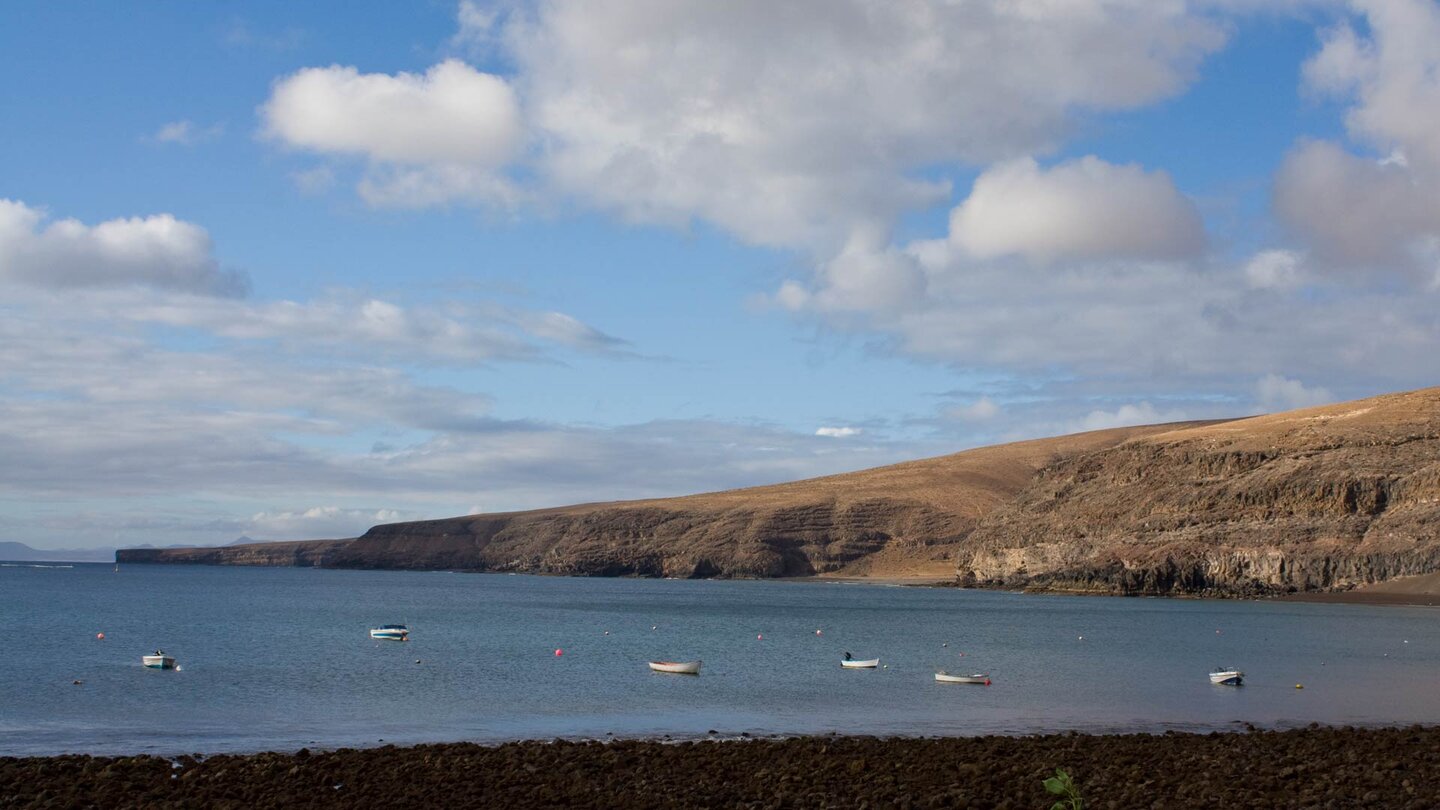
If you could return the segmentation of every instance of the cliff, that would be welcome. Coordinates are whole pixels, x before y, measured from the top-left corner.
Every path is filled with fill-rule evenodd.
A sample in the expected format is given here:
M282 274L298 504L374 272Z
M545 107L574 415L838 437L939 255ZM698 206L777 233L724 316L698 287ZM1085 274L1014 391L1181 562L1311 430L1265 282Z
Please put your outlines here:
M354 541L349 539L240 544L217 547L150 549L122 549L117 551L115 557L117 563L149 563L271 566L326 566L336 550Z
M356 540L119 552L119 561L530 572L568 575L702 577L857 576L958 580L961 585L1122 594L1258 595L1343 589L1440 572L1440 387L1242 420L1118 429L976 449L947 456L799 482L666 499L596 504L375 526Z
M956 550L983 517L1019 493L1039 470L1061 458L1106 447L1176 426L1152 426L1101 431L976 449L946 456L798 482L665 499L592 504L376 526L354 541L244 545L201 549L121 550L119 562L263 565L320 565L328 567L497 571L599 576L768 577L835 574L954 580Z
M1440 388L1153 434L1057 461L1039 473L1014 499L983 517L956 559L962 584L1110 593L1247 595L1341 589L1440 570Z

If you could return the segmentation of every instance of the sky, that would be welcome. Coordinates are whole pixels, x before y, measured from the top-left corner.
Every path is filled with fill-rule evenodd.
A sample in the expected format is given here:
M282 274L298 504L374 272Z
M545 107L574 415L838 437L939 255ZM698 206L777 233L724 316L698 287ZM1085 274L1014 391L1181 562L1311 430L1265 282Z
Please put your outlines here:
M1435 385L1440 362L1440 3L1435 0L734 0L560 0L95 4L18 2L0 27L0 420L0 538L44 548L350 537L377 523L707 491L835 473L1007 441L1124 425L1250 415Z

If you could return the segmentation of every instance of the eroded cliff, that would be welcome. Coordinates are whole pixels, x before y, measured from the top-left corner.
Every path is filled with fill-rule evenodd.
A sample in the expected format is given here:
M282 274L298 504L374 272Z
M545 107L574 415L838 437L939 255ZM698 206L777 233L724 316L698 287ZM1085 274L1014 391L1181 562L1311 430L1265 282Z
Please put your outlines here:
M596 504L375 526L358 539L307 549L301 543L275 549L262 545L120 553L122 561L276 565L315 564L332 567L504 571L596 576L771 577L834 574L954 579L956 551L981 518L1019 493L1037 472L1055 460L1175 427L1153 426L1102 431L976 449L941 457L798 482L667 499Z
M1013 500L982 518L957 559L962 584L1136 594L1255 594L1344 588L1440 570L1440 388L1426 390L1157 434L1056 461L1041 472Z

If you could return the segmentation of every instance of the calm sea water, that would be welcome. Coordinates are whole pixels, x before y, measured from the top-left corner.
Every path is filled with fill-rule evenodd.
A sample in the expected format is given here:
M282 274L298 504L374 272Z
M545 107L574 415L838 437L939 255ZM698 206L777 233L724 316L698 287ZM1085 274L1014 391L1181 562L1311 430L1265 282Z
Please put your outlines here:
M920 735L1231 728L1246 722L1262 725L1440 723L1440 614L1431 609L1253 602L1063 597L849 584L585 579L432 573L150 566L75 565L68 568L0 567L0 617L12 641L0 664L0 754L222 752L440 741L572 737L840 733ZM652 675L645 661L704 659L701 677ZM939 668L991 673L990 687L936 684L932 672ZM1217 663L1238 666L1249 674L1243 688L1212 687L1206 673ZM408 643L372 641L366 628L391 621L409 623L413 634ZM144 669L139 657L160 646L180 660L178 673ZM881 659L887 668L871 671L841 670L842 652Z

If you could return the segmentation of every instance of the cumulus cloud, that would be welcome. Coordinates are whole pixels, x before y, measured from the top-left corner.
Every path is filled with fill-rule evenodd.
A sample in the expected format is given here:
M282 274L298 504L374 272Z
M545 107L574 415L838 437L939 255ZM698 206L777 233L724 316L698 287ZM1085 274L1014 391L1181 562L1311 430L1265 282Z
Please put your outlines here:
M1334 402L1337 398L1324 388L1305 386L1301 381L1287 378L1276 374L1267 374L1256 383L1256 398L1259 405L1267 412L1276 412L1316 406Z
M1254 255L1244 266L1244 273L1251 286L1260 289L1288 290L1298 286L1304 281L1304 268L1302 255L1294 250L1273 249L1262 251Z
M1203 223L1193 204L1178 192L1165 172L1148 172L1138 165L1115 165L1090 156L1045 169L1029 158L1002 164L985 171L975 182L970 196L951 213L950 238L970 255L984 260L1016 254L1041 263L1072 259L1136 258L1143 259L1173 259L1193 257L1203 249L1205 241Z
M1072 3L882 3L871 0L808 0L779 7L757 0L727 3L550 0L503 15L467 0L458 6L455 47L504 55L516 68L510 81L480 73L453 59L420 76L371 74L340 66L306 69L279 81L262 111L268 134L291 146L332 154L357 154L388 166L361 189L373 201L401 201L415 206L494 196L499 167L516 160L548 191L637 221L680 224L703 219L754 243L832 249L860 225L886 225L900 212L944 200L949 186L917 176L925 168L953 160L973 164L1042 153L1059 145L1076 113L1135 108L1178 92L1191 80L1201 59L1224 44L1224 28L1202 9L1144 0L1084 0ZM519 155L522 128L537 147Z
M361 74L355 67L335 66L303 69L276 82L271 95L260 110L265 135L291 147L324 154L359 156L368 159L374 168L361 187L371 201L421 205L457 197L493 200L511 193L499 172L516 155L524 139L516 94L503 78L478 71L459 60L450 59L433 66L424 74Z
M1440 53L1433 44L1440 39L1440 6L1429 0L1354 0L1350 7L1364 19L1366 33L1359 33L1347 22L1325 34L1323 48L1303 67L1306 86L1349 103L1345 120L1348 133L1355 141L1376 151L1372 157L1353 154L1334 142L1308 142L1297 145L1277 176L1274 195L1277 212L1332 267L1362 271L1395 269L1432 282L1440 276Z
M861 434L863 430L859 428L849 427L833 427L825 426L817 429L814 435L833 438L846 438L856 436Z
M703 218L755 243L805 246L843 241L857 222L886 222L898 211L939 200L946 187L915 179L913 170L945 161L980 163L1042 152L1057 145L1076 111L1134 108L1177 92L1189 81L1199 60L1224 42L1221 26L1177 3L1119 2L960 4L814 0L777 6L762 2L600 2L556 0L509 27L507 38L533 125L548 143L540 168L562 191L635 220L669 222Z
M119 287L136 285L214 295L242 295L249 286L245 274L222 268L212 254L212 242L206 229L165 214L110 220L91 226L71 218L46 223L46 213L16 200L0 199L0 280L47 288Z
M1366 158L1349 153L1336 144L1317 141L1301 144L1287 156L1276 178L1274 197L1275 211L1333 267L1363 271L1393 267L1421 272L1435 270L1425 261L1436 257L1433 240L1440 231L1440 186L1403 163Z
M324 506L292 511L263 511L251 516L244 531L247 536L257 540L324 538L344 538L357 536L375 524L396 522L412 517L410 513L393 509L344 508L336 506Z
M1112 411L1102 410L1093 410L1077 423L1077 429L1086 431L1183 421L1192 418L1183 410L1157 408L1148 401L1130 404L1125 404Z

